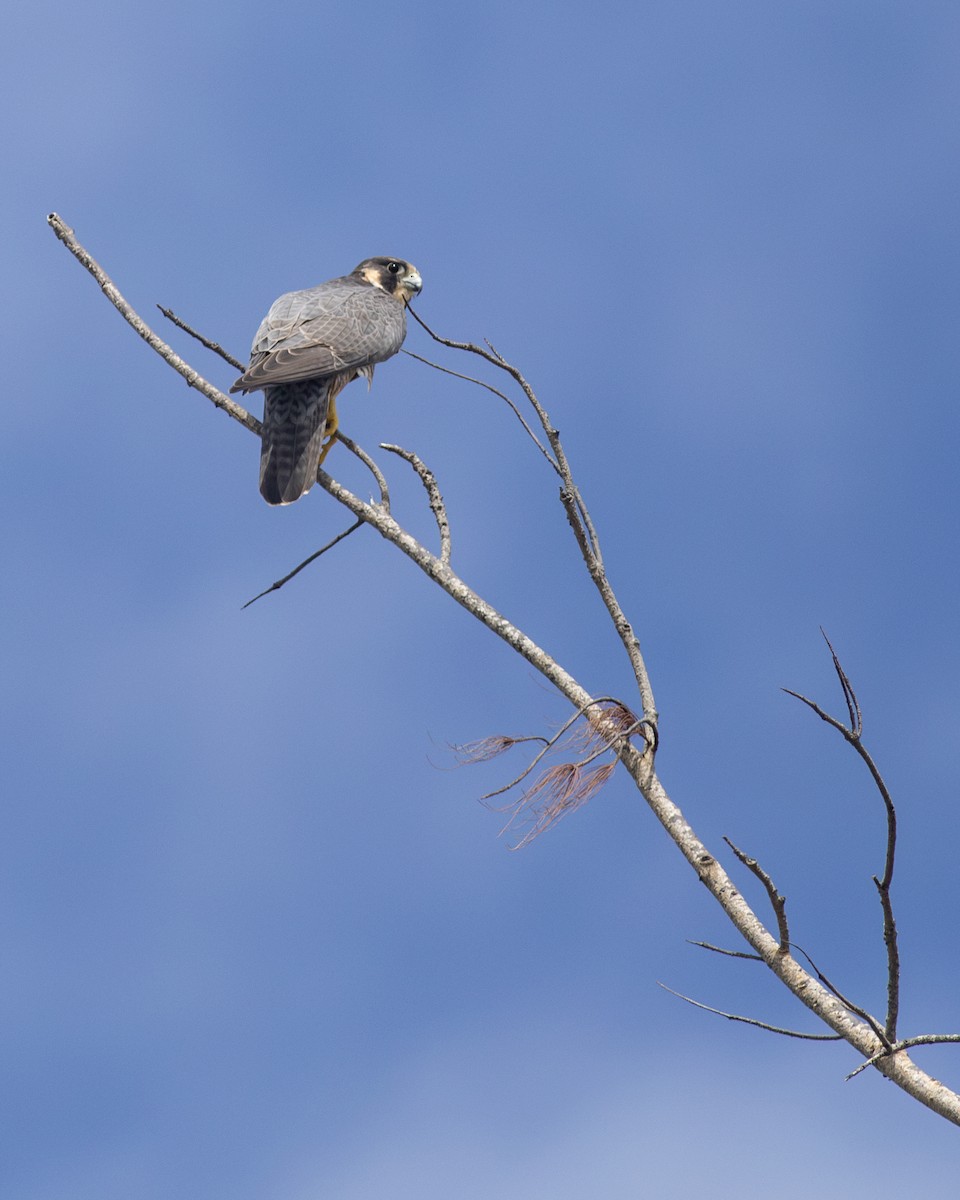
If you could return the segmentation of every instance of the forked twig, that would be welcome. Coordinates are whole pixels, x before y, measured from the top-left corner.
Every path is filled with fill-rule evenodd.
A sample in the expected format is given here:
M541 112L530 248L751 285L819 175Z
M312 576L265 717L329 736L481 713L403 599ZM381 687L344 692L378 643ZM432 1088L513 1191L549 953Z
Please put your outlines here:
M576 486L557 431L532 388L518 368L508 363L488 340L486 349L474 343L458 341L446 338L433 331L409 305L407 310L435 342L450 348L474 354L511 376L521 389L535 412L553 451L557 468L564 482L564 489L568 494L568 501L574 504L575 520L589 546L589 555L602 567L602 556L597 535L589 513Z
M602 599L628 657L640 693L643 718L654 727L658 718L651 684L636 635L620 604L606 574L598 536L588 509L576 484L558 432L532 388L518 369L506 361L491 343L487 342L487 349L473 343L444 338L433 331L412 308L408 307L409 312L434 341L442 345L474 354L508 374L521 389L535 413L552 451L556 469L561 477L560 499L589 574ZM647 745L655 745L656 739L651 739Z
M838 731L853 748L867 767L884 804L887 828L884 870L882 878L872 876L880 900L883 920L883 937L887 960L887 1009L883 1039L889 1044L896 1040L900 1000L900 963L897 928L892 904L891 889L894 873L897 838L897 819L892 797L871 755L862 742L863 720L858 698L829 638L821 627L821 633L830 651L834 668L847 706L849 725L845 725L807 697L790 689L782 689L803 703L813 711L825 722Z
M440 372L474 384L489 391L504 401L515 415L527 434L554 470L559 474L560 469L548 450L541 443L523 416L516 404L504 393L485 381L450 369L411 351L404 349L402 353Z

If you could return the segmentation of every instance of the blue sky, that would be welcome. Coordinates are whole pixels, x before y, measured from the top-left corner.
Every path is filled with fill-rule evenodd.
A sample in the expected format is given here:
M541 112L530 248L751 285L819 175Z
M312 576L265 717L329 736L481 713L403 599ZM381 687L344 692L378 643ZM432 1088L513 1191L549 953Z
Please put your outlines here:
M725 833L764 863L788 897L794 937L851 996L878 1011L885 995L880 920L870 876L883 866L880 802L838 738L778 690L787 685L841 708L818 626L826 627L859 691L869 741L900 806L901 842L895 893L904 966L902 1032L960 1031L955 887L958 586L960 11L951 3L750 3L305 5L249 5L36 5L11 15L4 45L8 362L3 453L2 710L5 788L0 878L4 1194L24 1199L480 1197L568 1200L742 1194L875 1196L956 1180L956 1131L874 1076L842 1082L857 1061L847 1048L790 1042L696 1012L656 987L657 979L715 1006L811 1030L805 1011L757 969L695 951L686 939L737 942L624 777L524 852L510 855L478 798L512 765L455 770L446 745L496 733L541 733L567 717L564 706L528 668L367 530L250 610L240 605L348 523L323 491L278 512L258 497L256 441L189 390L129 332L45 226L58 210L148 320L162 302L242 356L269 302L383 253L410 258L426 279L418 311L447 336L491 340L530 378L559 428L600 532L611 577L641 637L661 713L663 782L714 851ZM342 397L342 427L371 451L383 440L411 447L437 472L453 523L455 567L592 691L632 698L628 669L577 558L550 475L496 399L400 357ZM431 537L419 484L386 460L399 519ZM957 1087L960 1059L950 1047L916 1052L922 1066ZM171 331L171 341L221 387L234 373ZM365 492L363 473L335 450L330 471ZM407 347L441 358L416 327ZM763 897L731 867L764 916Z

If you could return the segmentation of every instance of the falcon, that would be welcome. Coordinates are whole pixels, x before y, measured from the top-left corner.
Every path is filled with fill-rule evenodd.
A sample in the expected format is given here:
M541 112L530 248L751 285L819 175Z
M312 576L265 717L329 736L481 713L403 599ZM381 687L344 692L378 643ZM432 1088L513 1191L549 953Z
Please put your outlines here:
M421 275L410 263L400 259L377 257L364 260L349 274L312 288L285 294L275 301L254 337L249 366L230 392L264 391L264 412L260 469L260 492L269 505L285 505L295 501L310 490L338 427L335 399L346 385L361 375L371 384L375 365L397 354L406 335L406 306L422 287Z

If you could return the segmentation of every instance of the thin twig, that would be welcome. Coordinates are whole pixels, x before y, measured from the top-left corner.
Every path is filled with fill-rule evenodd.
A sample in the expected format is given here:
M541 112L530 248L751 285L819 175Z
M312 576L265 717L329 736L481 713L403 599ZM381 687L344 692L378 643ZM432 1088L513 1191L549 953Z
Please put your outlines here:
M602 565L602 557L596 532L572 479L572 474L559 438L559 433L553 425L531 386L517 368L508 363L488 340L486 349L474 343L458 341L446 338L434 332L413 309L408 308L415 319L433 340L447 347L474 354L509 374L520 387L533 408L553 450L559 471L570 494L576 497L583 510L581 514L590 546L590 554Z
M834 1041L843 1040L839 1034L824 1035L807 1033L776 1026L759 1020L727 1012L707 1005L691 998L669 987L658 980L658 985L664 990L697 1008L713 1013L731 1021L751 1025L773 1033L798 1039L814 1041Z
M197 340L205 347L219 356L230 365L241 372L246 371L246 364L232 356L218 343L211 341L194 329L175 314L172 310L157 303L157 307L163 315L175 325Z
M503 400L513 412L528 435L553 469L559 474L560 469L548 450L542 445L514 402L505 394L485 381L447 368L411 351L404 349L402 353L436 370L462 380L473 383L489 391Z
M409 304L407 310L434 341L451 348L466 351L478 355L495 366L500 367L504 365L502 359L479 346L473 343L462 342L446 338L435 333Z
M241 608L246 609L261 598L282 587L310 564L362 526L364 522L358 519L349 527L343 531L320 549L312 554L284 577L276 581L269 587L245 603Z
M762 963L766 961L759 955L746 952L729 950L703 941L687 939L690 944L717 954L734 958L745 959Z
M385 477L373 459L354 441L338 430L334 436L343 444L345 448L353 454L368 468L375 478L380 494L380 504L385 512L390 513L390 498L388 485Z
M819 981L850 1011L868 1023L878 1039L885 1048L889 1049L891 1042L879 1021L866 1009L857 1005L843 994L839 989L820 969L808 953L795 943L791 943L791 947L799 952L806 959Z
M532 388L518 368L511 366L489 341L489 349L467 342L460 342L437 335L411 307L411 314L433 340L447 347L475 354L510 375L521 389L535 412L553 453L563 484L560 490L560 498L587 569L601 597L629 659L640 694L643 717L653 725L657 723L657 713L651 684L636 635L619 602L606 574L598 536L588 509L576 484L558 432ZM657 740L648 739L648 749L652 754Z
M777 920L780 942L780 953L785 954L789 953L790 939L785 907L785 898L777 889L768 873L761 867L756 859L748 856L733 843L728 837L724 836L724 840L741 863L759 879L766 889Z
M802 694L789 688L782 688L781 690L799 700L806 705L818 715L822 720L837 730L846 737L848 733L847 727L840 721L829 714L819 705Z
M430 508L435 518L440 539L440 561L445 566L449 566L451 555L451 531L448 517L435 475L416 454L396 445L381 443L381 448L400 457L410 464L419 477L428 495Z
M558 470L570 495L574 499L578 515L577 522L583 524L584 532L590 547L590 554L602 568L602 556L597 535L589 514L574 483L568 461L559 438L559 432L553 425L531 386L520 371L506 360L488 340L486 349L474 343L458 341L446 338L434 332L411 307L407 309L433 340L449 348L456 349L476 355L510 375L522 390L535 412L554 453Z
M852 739L859 740L863 730L862 712L854 690L842 666L834 648L822 625L819 630L831 654L833 665L839 681L848 710L849 726L849 734Z

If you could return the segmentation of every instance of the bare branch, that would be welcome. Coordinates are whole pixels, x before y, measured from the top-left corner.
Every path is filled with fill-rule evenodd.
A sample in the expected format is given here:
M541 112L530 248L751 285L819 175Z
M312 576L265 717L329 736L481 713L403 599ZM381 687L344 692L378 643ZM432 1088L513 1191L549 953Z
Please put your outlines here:
M513 412L528 435L553 469L559 474L559 467L548 451L539 440L515 404L507 395L483 380L449 369L409 350L403 349L402 353L438 371L462 380L473 383L489 391L503 400Z
M900 973L900 965L897 929L889 890L874 875L873 879L878 891L883 913L883 937L888 960L887 979L887 1016L885 1026L886 1036L890 1041L896 1038L899 1015Z
M530 385L519 370L513 366L488 342L489 350L472 343L455 341L436 334L413 309L408 307L415 319L434 340L447 347L475 354L510 375L521 389L536 414L550 446L563 484L560 490L560 498L587 569L601 597L629 659L640 694L643 717L653 725L657 724L657 713L652 688L637 638L606 576L599 539L588 510L576 484L557 430Z
M845 1081L852 1079L870 1066L874 1065L882 1059L912 1047L939 1044L955 1044L960 1043L960 1034L948 1034L946 1035L920 1035L898 1041L887 1048L883 1048L862 1063L845 1077Z
M892 797L871 755L862 742L862 712L855 692L825 631L821 627L821 633L829 649L848 711L849 727L828 714L818 705L798 693L783 689L807 705L823 720L841 733L866 765L884 804L887 828L884 872L882 878L872 877L880 899L883 921L883 937L887 960L887 1008L884 1036L889 1043L896 1039L899 1016L900 992L900 962L897 930L891 895L891 887L894 873L897 837L897 819Z
M748 1024L779 1035L805 1040L816 1041L837 1041L842 1039L839 1034L824 1035L807 1033L776 1026L759 1020L727 1012L707 1005L697 1001L669 987L658 980L658 985L664 990L697 1008L713 1013L731 1021Z
M655 817L743 938L781 982L829 1027L868 1059L891 1046L873 1021L861 1015L821 979L815 978L790 954L785 955L718 862L699 838L668 794L654 768L651 739L641 748L625 737L612 747ZM367 504L322 470L318 476L320 487L409 558L431 580L534 667L577 709L589 706L594 699L566 669L475 592L440 559L404 530L382 505ZM94 278L132 327L190 384L252 432L260 433L260 422L203 379L146 326L61 219L54 214L48 219L55 233ZM917 1067L904 1051L880 1056L873 1067L911 1096L953 1123L960 1126L960 1096ZM648 726L655 718L648 684L641 687ZM586 720L597 724L600 715L587 711ZM488 360L502 366L497 357L481 351ZM557 457L561 470L567 470L565 457Z
M764 959L760 955L726 949L703 941L688 939L689 944L693 945L724 956L749 960L763 963Z
M260 435L261 424L254 416L205 379L179 356L149 327L124 298L106 273L76 239L73 230L55 213L50 213L46 220L58 238L97 282L108 299L137 333L176 371L184 378L189 386L200 392L219 408L253 432Z
M857 751L869 770L885 806L887 829L884 875L880 880L873 875L873 881L877 889L883 914L883 936L887 957L887 1002L886 1035L891 1040L896 1039L899 1013L900 979L900 963L897 928L892 904L891 887L894 873L897 837L897 821L895 808L889 791L872 757L858 738L854 744Z
M576 523L583 522L583 531L590 547L590 554L602 566L602 557L596 532L576 487L557 430L553 425L535 393L518 368L513 366L487 341L488 350L474 343L455 341L436 334L409 305L408 310L432 339L447 347L474 354L509 374L520 387L533 408L553 450L559 472L569 493L574 500L577 512Z
M408 303L407 310L434 341L449 348L461 350L478 355L497 367L504 367L503 360L498 356L473 343L463 342L448 339L435 333Z
M296 566L293 570L247 602L241 608L247 608L261 598L281 588L308 566L364 524L364 519L358 518L353 524ZM345 435L338 431L334 436L369 469L376 479L380 492L380 504L385 512L390 512L390 502L387 482L375 462L360 446Z
M788 688L782 688L781 690L799 700L806 705L812 710L824 721L840 732L846 737L848 733L847 727L841 722L829 714L816 703L800 693Z
M320 549L312 554L286 575L273 583L270 587L258 594L242 606L244 610L261 598L281 588L314 561L358 529L365 523L361 520L357 520Z
M884 803L887 824L886 847L884 873L882 878L872 877L877 889L883 914L883 936L887 957L887 1002L886 1035L891 1040L896 1039L899 1013L900 979L900 961L897 928L892 904L891 887L894 873L897 839L897 817L891 795L872 757L859 738L853 743L857 752L869 770Z
M381 443L381 448L402 458L413 467L428 494L430 508L433 513L439 533L441 546L440 561L445 566L449 566L451 553L451 536L449 522L445 506L435 476L417 455L396 445Z
M827 634L821 625L820 631L831 654L833 664L848 708L849 730L851 738L859 739L862 733L862 713L855 693Z
M727 836L722 837L739 861L759 879L766 889L777 920L780 939L780 951L783 955L789 952L790 942L789 932L785 909L785 897L779 893L770 876L763 869L755 858L749 857L735 845Z
M211 341L190 326L169 309L157 303L157 308L167 319L201 343L204 347L215 353L230 365L241 372L246 371L246 365L228 353L220 344Z
M852 1013L862 1018L871 1028L884 1048L889 1049L890 1043L880 1022L868 1011L847 998L839 989L819 968L808 953L795 943L791 943L792 948L798 951L807 960L819 981Z
M368 468L375 478L380 494L380 504L385 512L390 513L390 498L388 485L385 477L373 459L354 441L338 430L334 436L340 442Z

